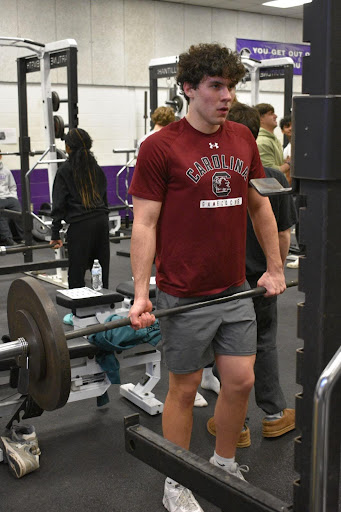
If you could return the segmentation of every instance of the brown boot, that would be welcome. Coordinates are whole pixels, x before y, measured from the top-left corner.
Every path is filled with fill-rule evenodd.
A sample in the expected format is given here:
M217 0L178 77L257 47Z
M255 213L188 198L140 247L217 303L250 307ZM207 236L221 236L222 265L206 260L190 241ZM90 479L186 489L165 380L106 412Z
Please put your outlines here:
M251 444L250 430L248 426L245 424L244 426L244 430L241 431L237 446L239 448L249 447ZM208 432L214 436L216 436L216 428L215 424L214 417L212 417L208 420L207 424L207 428Z
M263 419L263 430L262 428L263 437L269 438L278 437L294 429L295 429L295 409L283 409L283 415L280 419L274 420L269 420Z

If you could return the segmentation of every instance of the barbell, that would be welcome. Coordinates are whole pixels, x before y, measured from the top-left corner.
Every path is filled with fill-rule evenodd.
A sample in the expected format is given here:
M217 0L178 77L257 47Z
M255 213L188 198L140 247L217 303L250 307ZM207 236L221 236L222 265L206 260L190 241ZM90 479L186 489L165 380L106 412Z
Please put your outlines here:
M46 244L27 245L9 246L0 246L0 256L3 256L7 254L13 254L22 252L26 252L30 250L50 249L54 249L54 246L46 243ZM131 235L126 235L122 236L110 236L109 241L114 243L122 241L122 240L131 239ZM63 246L67 247L67 242L63 242Z
M0 155L3 156L12 156L10 155L16 156L20 156L21 154L21 153L16 151L14 152L1 152L0 150ZM40 155L44 154L44 151L42 150L35 151L33 150L31 151L29 151L29 155L32 156Z
M70 357L67 341L73 339L130 325L130 318L125 318L70 331L65 333L56 309L45 288L35 279L31 277L25 277L14 280L9 289L7 304L7 310L9 334L11 341L0 346L0 361L17 358L17 363L20 368L19 372L28 372L28 393L41 409L51 411L64 406L69 398L71 382ZM158 318L179 314L192 310L239 299L251 298L264 295L266 290L263 286L236 293L228 296L196 302L164 310L156 310L153 314ZM297 286L297 280L286 283L287 288Z

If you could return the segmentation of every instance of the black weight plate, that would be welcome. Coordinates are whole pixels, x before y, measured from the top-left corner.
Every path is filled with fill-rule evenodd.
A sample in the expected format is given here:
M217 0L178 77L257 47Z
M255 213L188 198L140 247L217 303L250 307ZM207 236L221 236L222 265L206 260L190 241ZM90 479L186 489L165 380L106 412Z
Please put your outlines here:
M56 91L52 91L51 95L52 99L52 103L53 111L55 112L59 110L60 104L60 99L58 93Z
M64 129L65 127L63 118L59 115L55 115L54 117L53 115L54 123L55 138L62 138L64 135Z
M13 280L9 290L7 304L7 311L9 332L12 340L23 337L28 343L30 377L29 394L42 409L51 411L64 406L68 399L70 391L71 375L69 353L62 324L52 301L43 286L35 279L30 277Z
M181 112L181 111L183 107L183 98L180 96L175 96L172 100L175 104L175 112L177 113Z

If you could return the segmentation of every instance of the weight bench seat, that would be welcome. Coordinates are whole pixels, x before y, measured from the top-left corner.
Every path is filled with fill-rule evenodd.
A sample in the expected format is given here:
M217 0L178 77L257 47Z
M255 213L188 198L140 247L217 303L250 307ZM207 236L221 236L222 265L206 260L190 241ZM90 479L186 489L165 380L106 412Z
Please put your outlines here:
M129 280L131 281L126 281L121 283L116 287L116 291L121 294L132 299L134 298L134 284L133 280ZM154 284L150 284L149 287L149 298L151 299L155 299L156 295L156 285Z
M73 310L81 308L115 304L124 300L124 297L120 294L103 288L100 292L102 294L94 297L82 298L75 298L75 299L68 297L62 293L57 291L56 296L56 303L61 306L69 309Z

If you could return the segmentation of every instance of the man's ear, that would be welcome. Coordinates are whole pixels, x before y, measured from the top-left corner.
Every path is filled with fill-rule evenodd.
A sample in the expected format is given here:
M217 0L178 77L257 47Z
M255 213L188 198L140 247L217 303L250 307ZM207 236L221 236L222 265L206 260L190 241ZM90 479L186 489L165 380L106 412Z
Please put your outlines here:
M183 86L183 90L187 97L189 98L193 98L194 90L195 90L193 86L193 85L188 82L184 82Z

